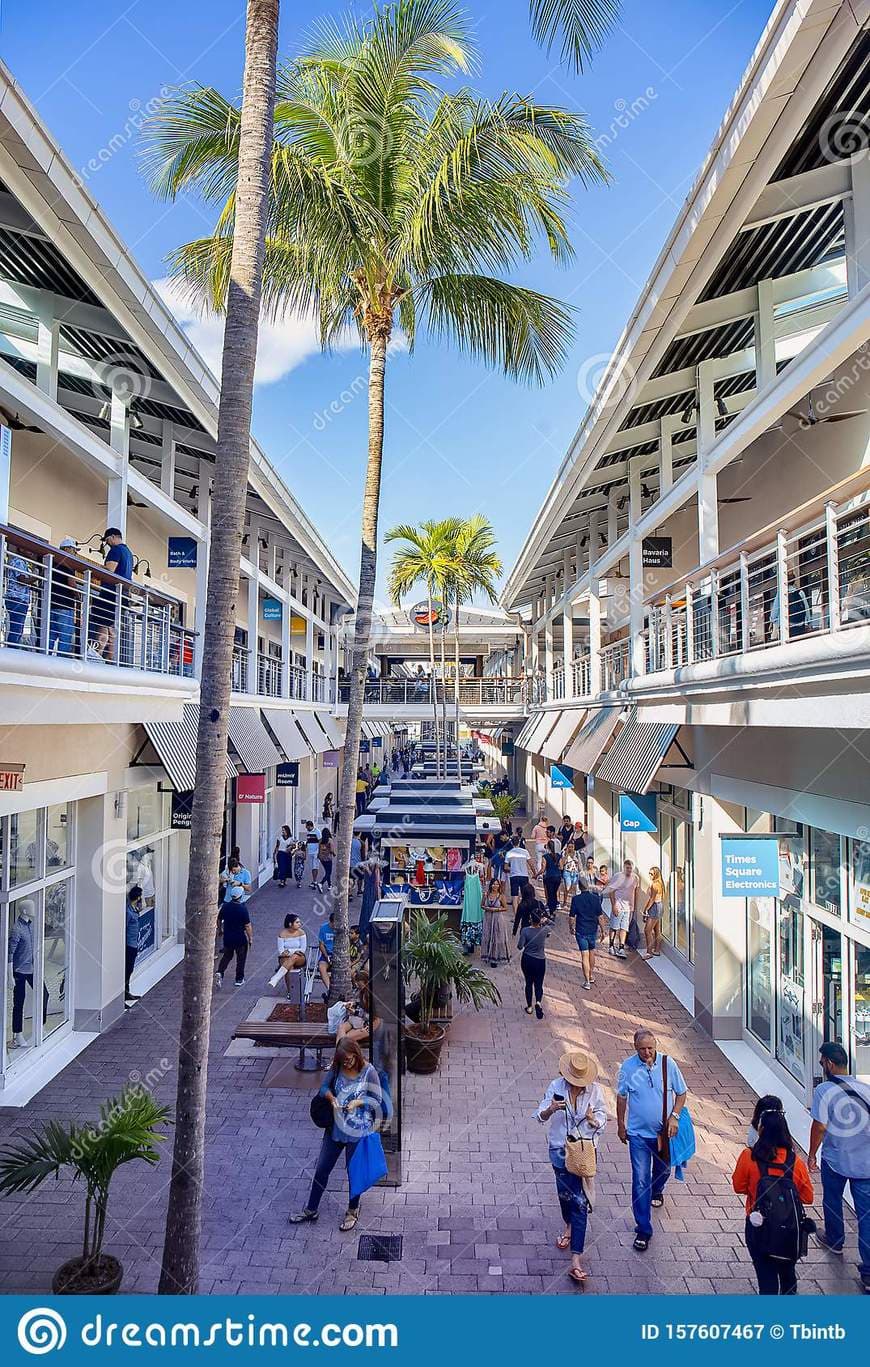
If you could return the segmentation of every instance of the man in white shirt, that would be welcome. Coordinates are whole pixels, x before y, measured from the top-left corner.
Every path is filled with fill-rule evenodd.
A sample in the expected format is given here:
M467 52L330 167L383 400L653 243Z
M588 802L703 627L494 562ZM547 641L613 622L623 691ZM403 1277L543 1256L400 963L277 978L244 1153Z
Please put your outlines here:
M523 889L529 882L529 867L531 863L531 856L519 836L514 836L511 845L506 854L504 859L506 873L509 879L510 890L514 911L516 912Z
M615 874L606 885L602 895L611 897L610 938L609 952L620 958L626 959L625 945L635 906L635 898L640 883L631 860L625 860L621 873Z

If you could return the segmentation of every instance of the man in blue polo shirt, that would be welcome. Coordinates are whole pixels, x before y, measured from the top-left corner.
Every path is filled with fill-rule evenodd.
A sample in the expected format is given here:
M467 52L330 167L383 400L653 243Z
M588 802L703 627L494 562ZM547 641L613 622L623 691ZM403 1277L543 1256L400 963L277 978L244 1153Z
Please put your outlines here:
M659 1155L659 1138L663 1128L663 1112L668 1136L672 1138L677 1132L680 1112L685 1104L687 1088L681 1073L673 1059L658 1055L656 1038L650 1030L641 1027L634 1034L635 1053L621 1065L617 1083L617 1126L619 1141L628 1144L632 1171L632 1206L636 1229L636 1235L633 1246L636 1251L646 1251L652 1236L651 1210L664 1204L663 1192L670 1173L670 1165ZM664 1097L665 1073L667 1078L667 1102Z
M820 1050L820 1063L824 1079L813 1091L812 1122L807 1163L811 1173L817 1168L819 1147L825 1223L824 1233L816 1235L820 1245L832 1254L842 1255L845 1239L843 1200L846 1183L850 1185L858 1227L859 1277L864 1294L870 1294L870 1087L849 1073L849 1059L845 1048L837 1042L824 1042Z

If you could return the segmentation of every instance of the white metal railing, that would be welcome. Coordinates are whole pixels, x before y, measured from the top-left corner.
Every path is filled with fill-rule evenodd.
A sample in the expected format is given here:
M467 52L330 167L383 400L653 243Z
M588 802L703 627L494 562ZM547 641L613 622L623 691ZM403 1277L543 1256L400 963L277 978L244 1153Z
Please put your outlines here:
M182 604L145 583L127 580L101 569L85 558L67 550L61 550L11 528L0 525L0 646L45 655L88 660L118 667L193 678L195 633L182 625Z
M552 672L549 692L549 696L553 701L565 698L565 671L563 667L557 665Z
M600 654L601 678L601 691L606 692L614 690L628 678L630 662L630 643L627 639L602 647Z
M851 626L870 622L870 490L841 505L827 504L822 515L791 531L779 531L772 540L748 551L740 551L697 580L689 579L646 608L646 666L653 673L700 661L721 658L803 638L839 632Z
M278 697L283 696L283 661L276 657L260 652L257 657L257 663L258 681L257 692L263 696Z
M389 679L367 680L364 686L364 702L368 704L391 705L417 704L430 707L436 702L444 702L449 706L455 702L455 686L453 681L432 681L427 675L404 679ZM459 702L461 707L520 705L526 700L526 681L521 677L487 677L461 678L459 684ZM337 698L339 703L347 704L350 692L350 680L342 679L338 682Z
M586 697L590 694L591 662L589 654L574 659L572 664L574 688L574 697Z

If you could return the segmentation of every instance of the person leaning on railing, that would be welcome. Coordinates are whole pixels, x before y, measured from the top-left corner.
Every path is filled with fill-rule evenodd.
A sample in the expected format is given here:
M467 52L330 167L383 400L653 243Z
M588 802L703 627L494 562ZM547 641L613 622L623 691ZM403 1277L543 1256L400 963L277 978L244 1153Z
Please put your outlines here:
M5 644L11 647L21 647L24 634L24 628L33 597L32 587L39 582L33 571L33 566L23 555L11 548L7 539L7 550L5 561L4 599L7 617Z

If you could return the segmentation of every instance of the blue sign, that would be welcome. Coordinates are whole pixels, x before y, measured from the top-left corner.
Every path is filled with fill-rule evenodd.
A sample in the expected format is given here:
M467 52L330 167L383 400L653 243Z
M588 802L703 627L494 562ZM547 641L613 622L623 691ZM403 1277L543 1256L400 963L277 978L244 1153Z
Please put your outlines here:
M153 904L151 907L144 910L139 914L138 927L138 939L137 954L142 957L156 947L156 931L155 908Z
M635 793L626 793L619 796L619 814L620 828L623 832L646 833L655 833L657 829L657 800L655 794L642 795Z
M282 605L280 601L270 597L263 598L262 609L262 617L264 621L282 621Z
M574 771L571 767L564 765L551 764L550 771L550 782L552 787L560 789L569 789L573 788L574 780Z
M195 568L197 564L197 543L195 539L188 537L168 537L168 568Z
M382 748L383 744L383 738L380 736L372 737L372 748Z
M359 747L360 753L368 754L370 747L368 738L361 738L359 743Z
M298 761L279 763L276 767L276 787L298 787L299 783L299 765Z
M729 898L743 898L753 896L780 896L780 880L778 840L774 837L748 838L744 836L723 836L721 848L722 870L722 896Z

